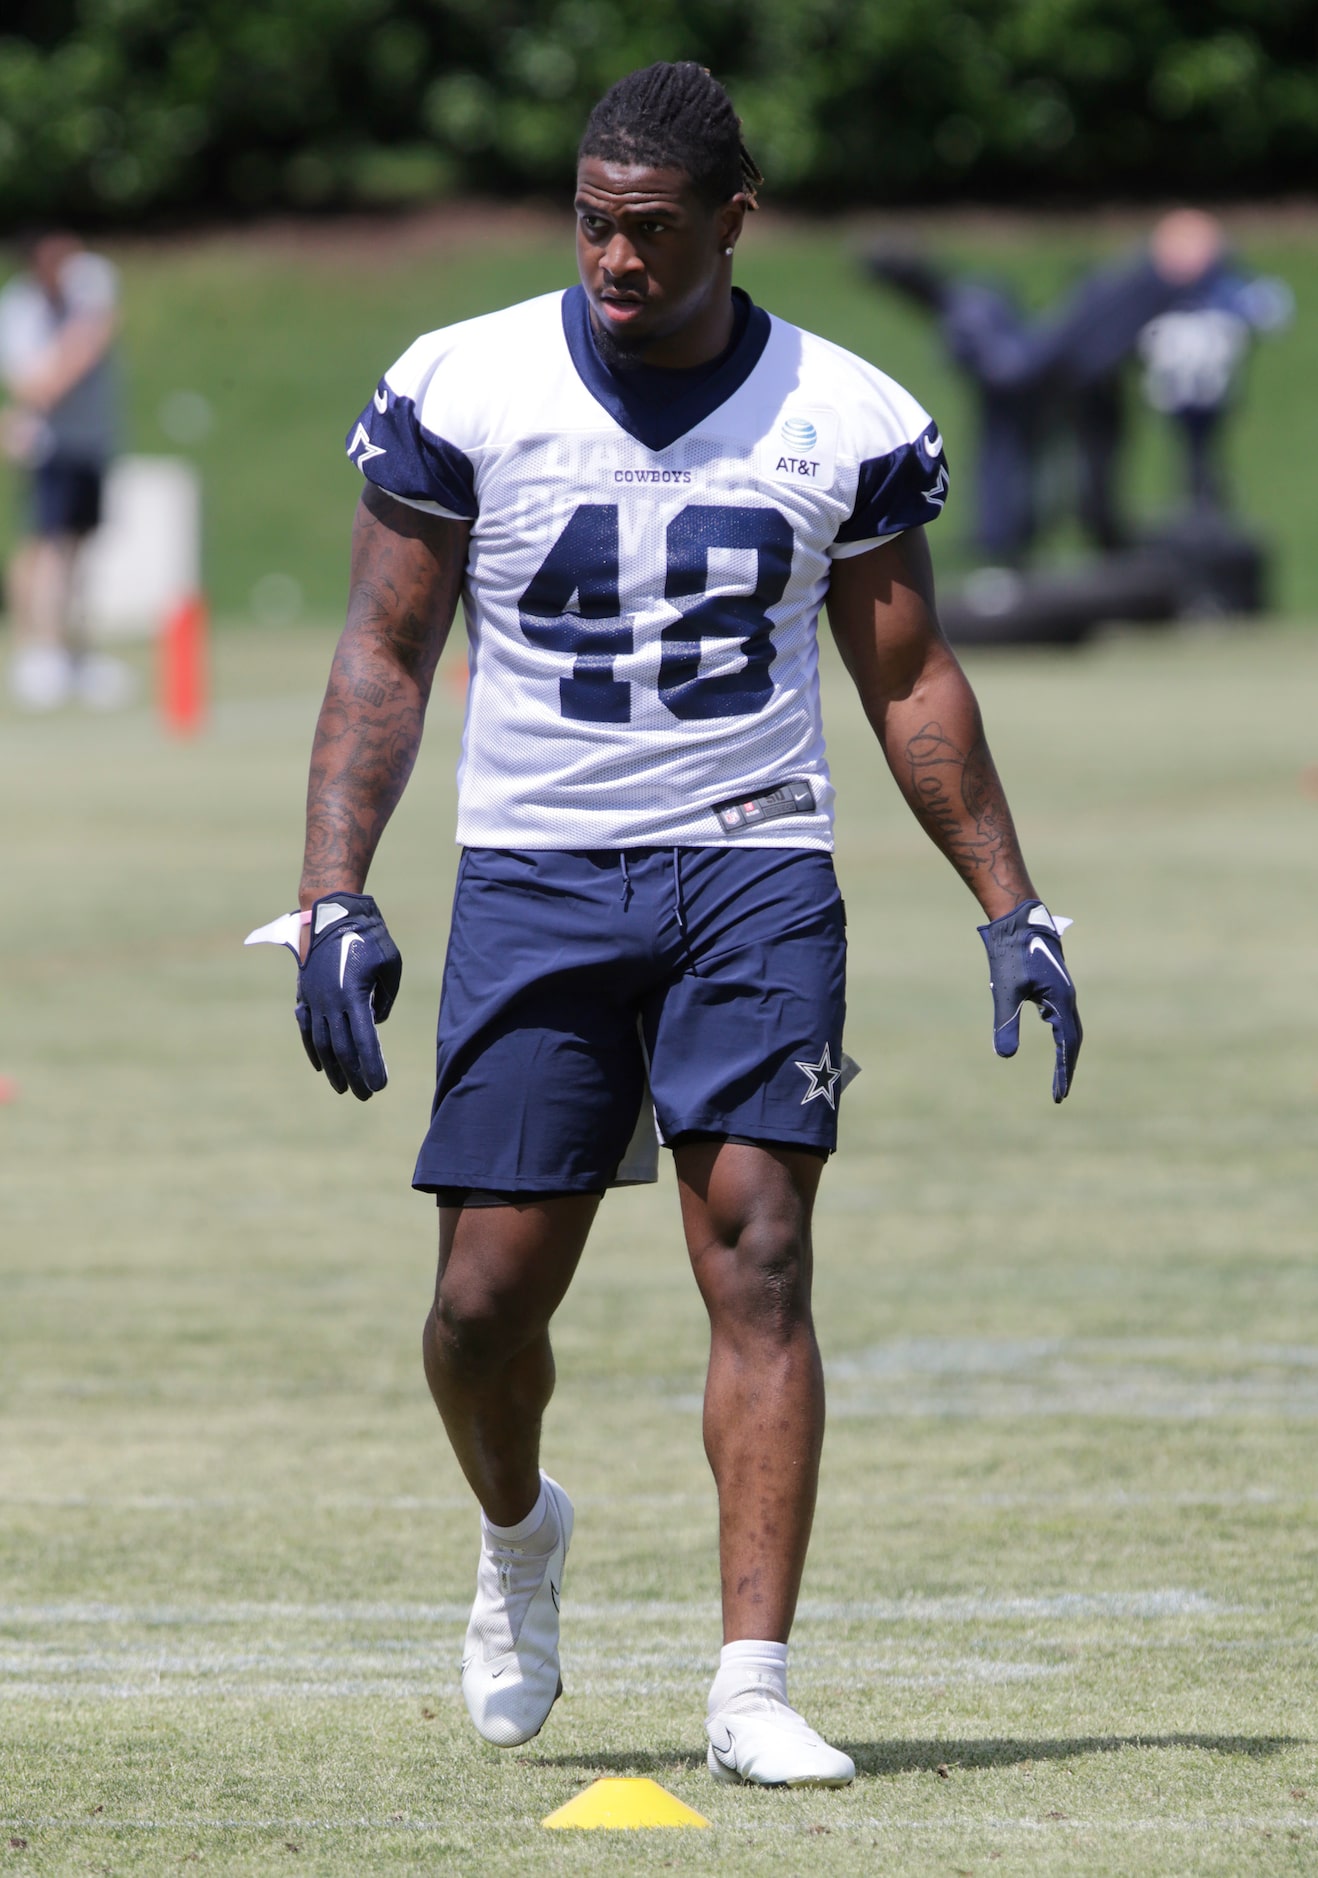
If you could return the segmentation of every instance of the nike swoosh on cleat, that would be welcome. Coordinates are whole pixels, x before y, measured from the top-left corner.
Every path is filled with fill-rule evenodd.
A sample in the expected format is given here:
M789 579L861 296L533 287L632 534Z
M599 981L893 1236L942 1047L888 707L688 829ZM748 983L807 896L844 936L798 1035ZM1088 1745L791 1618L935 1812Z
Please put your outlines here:
M1041 951L1053 966L1060 974L1065 983L1070 987L1071 981L1060 960L1043 939L1036 937L1031 939L1028 949L1030 953Z
M508 1666L506 1664L498 1669L493 1669L489 1672L491 1680L497 1680L505 1674Z
M549 1586L553 1603L556 1611L561 1611L559 1586L558 1588L550 1578L550 1584Z
M734 1744L730 1733L724 1725L722 1730L724 1738L722 1743L715 1741L711 1732L710 1736L711 1746L719 1759L727 1764L726 1757L734 1752Z

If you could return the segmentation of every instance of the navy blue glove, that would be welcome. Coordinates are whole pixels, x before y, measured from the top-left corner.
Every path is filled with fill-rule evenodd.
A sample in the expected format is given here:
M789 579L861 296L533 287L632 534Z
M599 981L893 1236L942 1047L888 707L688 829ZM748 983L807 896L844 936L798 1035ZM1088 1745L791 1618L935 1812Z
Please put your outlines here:
M319 898L313 903L308 954L298 973L295 1013L307 1055L314 1069L323 1070L332 1087L340 1094L349 1090L363 1102L386 1086L388 1075L375 1026L389 1016L401 980L401 957L371 896L339 892Z
M1059 1104L1068 1094L1083 1035L1074 988L1065 965L1060 934L1072 921L1053 917L1039 900L1025 900L1006 915L978 929L988 954L994 1007L993 1048L1000 1057L1013 1057L1018 1048L1020 1011L1025 1001L1034 1002L1053 1031L1056 1049L1052 1094Z

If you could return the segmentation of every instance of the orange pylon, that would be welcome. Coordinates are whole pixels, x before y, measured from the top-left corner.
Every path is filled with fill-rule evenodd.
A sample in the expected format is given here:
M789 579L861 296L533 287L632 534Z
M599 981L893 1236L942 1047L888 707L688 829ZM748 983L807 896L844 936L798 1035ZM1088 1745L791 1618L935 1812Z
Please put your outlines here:
M180 601L166 618L159 637L158 660L158 703L164 728L177 736L195 736L205 720L208 702L208 669L207 650L209 615L205 599L199 592Z

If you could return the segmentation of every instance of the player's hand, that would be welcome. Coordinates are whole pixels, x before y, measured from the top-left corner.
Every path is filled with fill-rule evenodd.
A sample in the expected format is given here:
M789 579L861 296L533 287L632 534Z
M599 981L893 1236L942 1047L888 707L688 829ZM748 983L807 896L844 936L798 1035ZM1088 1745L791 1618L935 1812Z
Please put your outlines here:
M363 1101L386 1086L388 1075L375 1027L389 1016L401 979L401 957L371 896L338 892L318 899L313 903L308 950L298 974L295 1014L309 1061L340 1095L348 1090Z
M1042 1018L1052 1026L1056 1050L1052 1092L1054 1101L1060 1103L1068 1094L1083 1035L1074 988L1064 960L1060 934L1072 921L1051 915L1040 900L1025 900L1009 913L978 929L988 954L994 1009L993 1050L1001 1057L1012 1057L1018 1049L1020 1008L1028 1001L1037 1005Z

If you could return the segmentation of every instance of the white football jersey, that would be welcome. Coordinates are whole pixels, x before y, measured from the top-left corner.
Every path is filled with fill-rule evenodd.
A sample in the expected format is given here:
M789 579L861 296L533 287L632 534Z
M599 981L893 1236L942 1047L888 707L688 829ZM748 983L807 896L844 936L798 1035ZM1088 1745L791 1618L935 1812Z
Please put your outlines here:
M833 802L819 708L816 628L833 558L860 552L940 512L948 478L937 427L907 393L868 363L755 307L738 292L738 334L722 360L688 373L609 370L596 350L585 292L578 286L422 336L386 374L347 441L348 455L368 479L403 502L473 524L463 594L469 639L470 684L459 774L458 842L471 847L562 848L747 844L830 849Z

